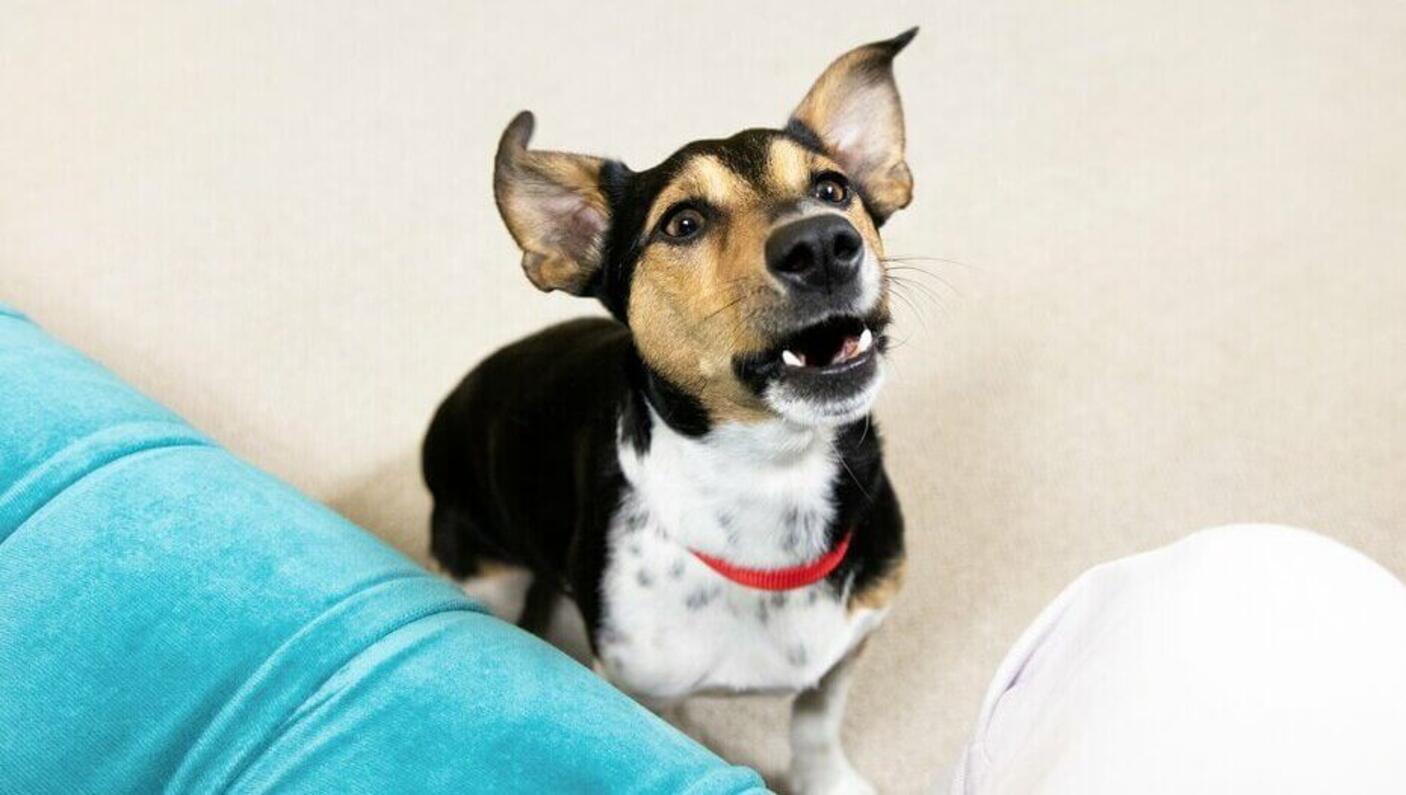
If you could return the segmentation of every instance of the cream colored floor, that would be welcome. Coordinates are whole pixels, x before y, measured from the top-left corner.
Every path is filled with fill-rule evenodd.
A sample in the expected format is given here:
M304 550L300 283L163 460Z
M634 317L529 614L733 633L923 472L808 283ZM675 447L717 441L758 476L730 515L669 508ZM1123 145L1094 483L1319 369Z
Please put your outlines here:
M426 498L416 478L416 445L435 403L478 357L551 321L595 309L583 302L533 291L490 201L490 155L500 127L523 106L537 111L541 145L618 156L645 167L685 141L780 121L832 55L918 23L924 31L899 62L918 197L886 230L890 254L929 257L899 316L899 346L879 414L911 531L910 584L861 670L846 731L856 762L889 792L921 791L952 762L996 660L1038 608L1087 565L1174 539L1199 526L1255 518L1319 527L1406 573L1406 316L1406 11L1399 2L1260 2L918 3L494 4L255 3L188 5L7 3L0 28L0 300L13 302L240 452L423 559ZM774 772L784 765L783 705L772 698L694 703L687 721L728 758Z

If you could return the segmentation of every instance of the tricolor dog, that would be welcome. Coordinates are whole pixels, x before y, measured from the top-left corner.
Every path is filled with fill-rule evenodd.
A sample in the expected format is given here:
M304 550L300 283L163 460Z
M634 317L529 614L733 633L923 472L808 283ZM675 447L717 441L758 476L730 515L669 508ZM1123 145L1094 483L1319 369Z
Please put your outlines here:
M903 573L902 521L870 413L884 376L889 279L878 228L911 200L912 178L905 162L903 117L891 63L914 33L850 50L828 67L780 129L749 129L725 139L690 142L653 169L635 171L618 161L528 148L534 117L520 113L503 133L495 165L495 199L534 286L597 298L613 317L568 321L507 346L475 367L439 408L425 440L422 466L434 499L431 552L448 573L466 582L509 566L531 574L522 624L539 632L558 595L574 599L588 628L599 671L621 689L656 707L700 693L794 692L790 786L797 792L870 792L839 744L839 730L852 663L888 610Z

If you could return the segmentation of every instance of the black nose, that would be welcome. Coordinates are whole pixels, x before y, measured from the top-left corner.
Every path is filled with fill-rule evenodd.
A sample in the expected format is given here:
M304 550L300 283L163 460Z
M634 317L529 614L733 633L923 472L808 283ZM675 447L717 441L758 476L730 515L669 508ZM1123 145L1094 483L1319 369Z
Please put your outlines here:
M784 282L802 289L833 291L854 280L863 258L863 241L849 221L836 214L823 214L790 223L774 231L766 243L765 251L768 268Z

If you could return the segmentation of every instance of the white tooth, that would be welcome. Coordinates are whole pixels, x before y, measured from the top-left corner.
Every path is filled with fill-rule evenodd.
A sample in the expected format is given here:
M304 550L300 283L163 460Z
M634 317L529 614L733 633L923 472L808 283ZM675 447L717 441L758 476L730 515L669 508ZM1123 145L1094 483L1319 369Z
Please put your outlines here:
M866 351L872 346L873 340L873 335L870 329L866 327L859 338L857 349L858 354Z
M785 364L794 367L805 367L805 362L804 358L795 353L790 350L783 350L782 355L782 359Z

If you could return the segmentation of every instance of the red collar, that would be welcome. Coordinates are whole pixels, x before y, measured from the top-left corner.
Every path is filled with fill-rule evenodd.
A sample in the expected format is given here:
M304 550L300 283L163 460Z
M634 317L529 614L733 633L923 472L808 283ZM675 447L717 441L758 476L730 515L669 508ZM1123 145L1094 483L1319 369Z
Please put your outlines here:
M711 556L694 549L690 549L693 555L725 578L748 587L770 591L792 590L813 584L825 578L839 565L846 555L852 536L852 529L844 535L832 549L812 562L798 566L778 569L757 569L735 566L722 559Z

